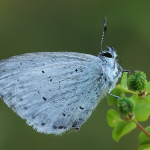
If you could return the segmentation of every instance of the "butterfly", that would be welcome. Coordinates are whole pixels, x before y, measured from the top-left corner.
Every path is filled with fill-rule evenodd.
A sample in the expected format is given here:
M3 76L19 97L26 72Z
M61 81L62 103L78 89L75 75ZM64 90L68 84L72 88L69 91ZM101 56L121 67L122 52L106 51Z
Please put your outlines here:
M69 129L72 128L78 131L82 125L90 116L97 105L110 90L114 88L117 82L119 77L121 77L123 68L121 68L116 59L117 55L115 49L111 46L106 50L102 52L102 46L106 29L106 17L104 20L104 26L101 44L101 53L97 56L86 54L70 52L45 52L29 53L13 57L6 59L0 61L0 96L8 106L12 108L21 118L25 119L28 125L31 126L39 132L47 134L54 134L58 135L63 133Z

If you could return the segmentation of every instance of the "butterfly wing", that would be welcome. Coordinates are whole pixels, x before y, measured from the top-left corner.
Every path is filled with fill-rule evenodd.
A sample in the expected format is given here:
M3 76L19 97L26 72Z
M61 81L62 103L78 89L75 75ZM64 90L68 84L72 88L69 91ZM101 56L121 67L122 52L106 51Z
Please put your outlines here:
M95 108L98 102L104 95L108 89L110 85L105 84L104 79L103 68L101 59L97 57L91 55L76 53L70 53L66 52L54 53L47 52L43 53L33 53L16 56L0 61L0 95L3 99L5 103L15 111L21 118L26 119L28 124L34 127L38 132L42 132L48 134L60 134L69 129L69 128L73 128L78 130L91 114L93 109Z

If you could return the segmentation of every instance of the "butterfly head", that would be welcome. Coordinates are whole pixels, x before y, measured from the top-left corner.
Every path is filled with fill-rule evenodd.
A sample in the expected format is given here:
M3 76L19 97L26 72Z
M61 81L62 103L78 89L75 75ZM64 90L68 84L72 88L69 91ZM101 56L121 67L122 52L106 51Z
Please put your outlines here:
M117 56L116 51L112 46L110 47L105 46L109 49L102 51L99 55L99 57L103 58L101 57L107 58L111 58L115 59Z

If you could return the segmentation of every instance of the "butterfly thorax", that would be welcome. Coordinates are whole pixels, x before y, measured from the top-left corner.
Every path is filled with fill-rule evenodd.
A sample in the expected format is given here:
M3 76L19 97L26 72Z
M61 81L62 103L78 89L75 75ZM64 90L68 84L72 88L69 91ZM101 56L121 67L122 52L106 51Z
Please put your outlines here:
M117 83L119 76L120 78L122 74L119 70L119 67L116 59L117 55L115 49L112 47L106 47L109 49L104 51L99 55L99 57L102 61L104 74L108 77L109 85L110 83L113 87L116 85L116 81Z

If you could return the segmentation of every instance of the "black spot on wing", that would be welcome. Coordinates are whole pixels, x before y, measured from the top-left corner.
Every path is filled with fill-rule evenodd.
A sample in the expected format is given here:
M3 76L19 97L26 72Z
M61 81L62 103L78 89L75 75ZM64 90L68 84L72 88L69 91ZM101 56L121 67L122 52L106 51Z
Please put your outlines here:
M75 129L78 123L75 121L72 126L73 129Z
M4 95L0 93L0 96L3 100L4 96Z
M66 127L64 126L59 126L58 129L66 129Z
M15 108L15 104L13 104L9 106L12 108Z
M101 81L102 81L102 78L100 77L96 80Z
M35 117L36 116L32 115L32 119L35 119Z
M43 99L45 102L47 100L44 96Z
M19 101L23 101L22 97L21 99L20 97Z
M80 106L80 109L83 110L84 108Z
M46 123L41 123L42 126L46 125L44 124Z
M53 125L53 129L66 129L66 126L57 126Z
M83 122L85 120L83 118L79 118L79 121Z
M57 128L54 124L53 129L57 129Z

